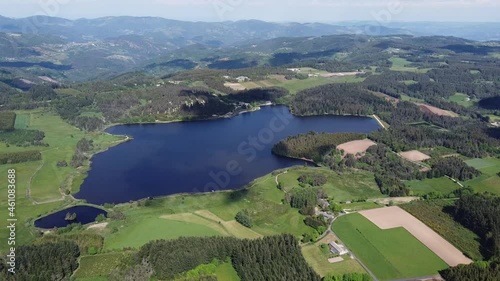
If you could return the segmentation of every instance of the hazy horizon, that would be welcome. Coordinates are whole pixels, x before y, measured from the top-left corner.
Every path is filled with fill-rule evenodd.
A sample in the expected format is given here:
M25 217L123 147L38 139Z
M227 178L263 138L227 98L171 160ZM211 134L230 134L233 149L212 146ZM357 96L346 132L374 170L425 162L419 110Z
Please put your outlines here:
M387 24L398 22L443 22L447 23L486 22L500 22L500 1L494 0L392 0L385 1L377 0L313 0L305 3L301 0L276 1L246 0L149 0L140 1L99 0L53 0L49 1L33 0L5 0L0 2L0 14L5 17L20 18L41 15L71 19L111 17L123 16L146 17L158 17L175 20L217 22L222 21L259 20L273 22L296 22L305 23L309 22L328 23L351 22L376 22Z

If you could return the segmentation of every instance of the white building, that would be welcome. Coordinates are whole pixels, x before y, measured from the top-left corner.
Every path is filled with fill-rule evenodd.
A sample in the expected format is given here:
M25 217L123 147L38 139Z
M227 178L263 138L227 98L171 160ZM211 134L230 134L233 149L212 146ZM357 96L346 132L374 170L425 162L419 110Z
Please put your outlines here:
M336 254L341 256L344 255L348 254L349 252L345 246L337 244L338 243L332 242L330 244L329 242L330 249L332 253Z

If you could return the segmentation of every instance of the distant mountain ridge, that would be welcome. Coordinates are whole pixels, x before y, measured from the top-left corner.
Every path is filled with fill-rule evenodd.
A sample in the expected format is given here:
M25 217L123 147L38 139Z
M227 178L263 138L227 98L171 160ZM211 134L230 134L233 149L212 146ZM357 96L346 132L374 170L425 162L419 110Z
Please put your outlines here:
M16 19L0 17L0 32L30 32L60 36L69 41L82 42L92 39L100 40L128 35L138 35L153 38L158 41L190 41L212 45L226 45L247 40L257 39L262 40L280 37L293 37L316 36L344 34L385 35L396 34L411 34L405 30L385 27L377 28L362 26L341 26L318 23L273 23L255 20L245 20L233 22L194 22L180 21L154 17L107 17L103 18L70 20L59 18L38 16L28 18Z

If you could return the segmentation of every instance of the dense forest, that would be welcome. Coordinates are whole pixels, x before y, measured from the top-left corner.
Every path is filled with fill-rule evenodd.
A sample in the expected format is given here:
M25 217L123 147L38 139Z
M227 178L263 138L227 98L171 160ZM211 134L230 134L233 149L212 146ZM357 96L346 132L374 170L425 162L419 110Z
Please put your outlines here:
M356 140L360 140L366 138L366 134L346 133L338 133L336 134L311 132L307 134L290 137L285 140L282 140L273 147L272 152L277 155L289 157L310 159L318 163L322 162L323 158L327 153L336 148L340 144Z
M25 151L6 153L1 153L0 156L0 165L7 164L11 164L28 162L41 160L42 158L40 151L33 150L31 151Z
M257 240L238 240L234 238L224 237L200 238L181 238L177 240L167 241L162 240L148 243L140 249L136 257L138 262L147 261L154 270L154 277L161 279L172 278L182 273L193 269L202 264L208 264L215 259L224 260L228 257L231 257L232 264L242 281L275 280L301 280L320 281L320 277L309 267L302 255L297 239L290 235L282 235L262 238Z
M456 202L454 213L454 216L456 220L479 235L482 239L483 244L489 251L489 256L495 256L500 257L500 197L487 194L476 194L474 195L464 196Z
M500 272L500 263L495 261L493 262L479 262L466 266L462 265L445 270L441 272L442 277L449 281L479 281L477 280L486 281L495 281L499 280Z
M480 175L481 172L472 167L468 166L463 160L457 157L449 157L445 158L440 158L432 162L432 170L428 172L428 178L437 178L441 177L446 176L462 181L466 181L474 178Z
M5 257L0 257L0 279L8 281L26 281L69 280L69 278L79 265L77 260L80 255L80 251L77 245L72 242L65 241L58 243L49 243L38 245L21 246L16 248L16 274L13 275L8 272L7 261Z
M10 131L14 129L15 122L16 118L16 116L15 112L5 111L0 111L0 132L3 131Z

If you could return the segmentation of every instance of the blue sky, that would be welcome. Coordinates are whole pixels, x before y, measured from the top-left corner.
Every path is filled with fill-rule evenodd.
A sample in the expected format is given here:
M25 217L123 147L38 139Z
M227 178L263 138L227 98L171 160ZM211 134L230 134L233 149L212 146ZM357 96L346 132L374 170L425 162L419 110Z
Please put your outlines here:
M267 0L126 0L0 0L0 15L11 17L24 17L39 14L69 18L89 18L126 15L135 16L156 16L181 20L198 21L215 21L249 19L256 19L279 22L295 21L302 22L333 22L355 20L364 20L384 22L399 21L500 21L500 0Z

